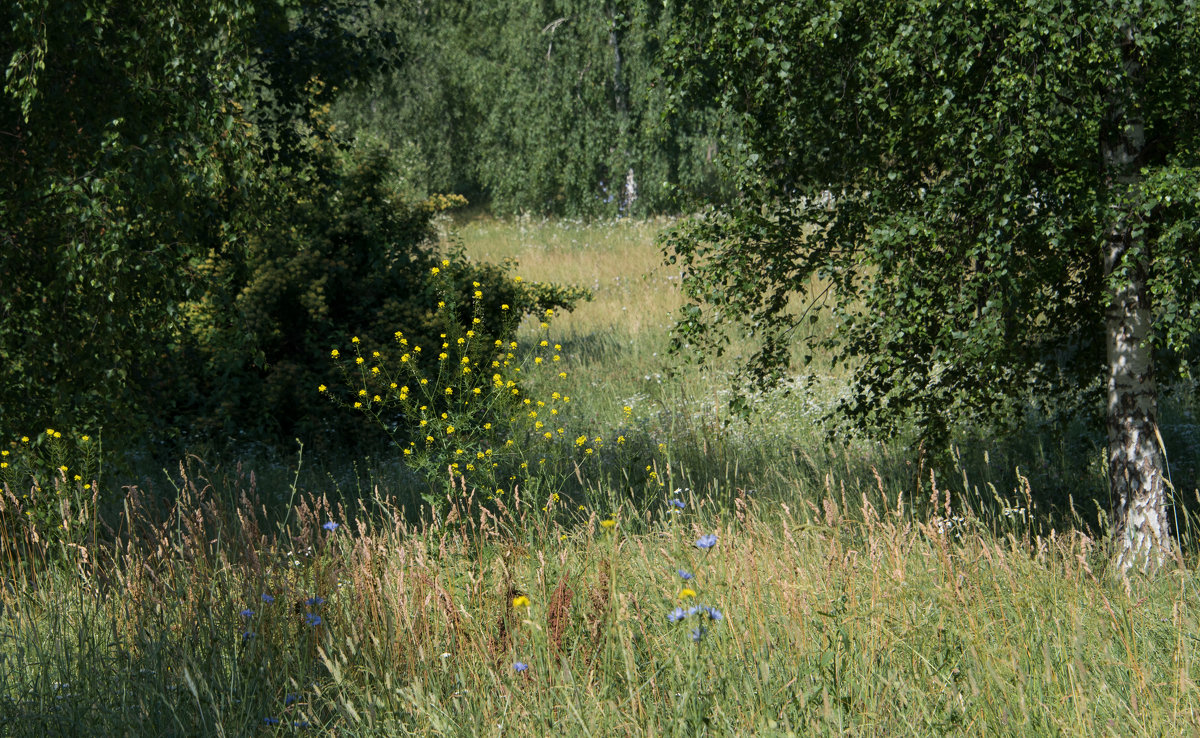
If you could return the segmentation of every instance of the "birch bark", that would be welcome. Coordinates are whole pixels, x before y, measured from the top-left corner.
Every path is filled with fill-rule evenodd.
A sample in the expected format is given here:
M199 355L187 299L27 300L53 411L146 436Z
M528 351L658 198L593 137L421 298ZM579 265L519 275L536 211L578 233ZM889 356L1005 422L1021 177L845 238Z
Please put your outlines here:
M1112 93L1108 134L1102 137L1101 150L1106 181L1110 190L1113 215L1104 245L1103 262L1109 293L1106 307L1108 468L1114 526L1115 563L1123 575L1133 569L1150 572L1162 565L1170 554L1171 540L1167 516L1162 457L1157 438L1157 398L1151 337L1152 314L1147 281L1151 258L1135 203L1140 182L1140 166L1145 150L1144 122L1136 101L1141 73L1131 28L1124 28L1121 35L1125 77Z

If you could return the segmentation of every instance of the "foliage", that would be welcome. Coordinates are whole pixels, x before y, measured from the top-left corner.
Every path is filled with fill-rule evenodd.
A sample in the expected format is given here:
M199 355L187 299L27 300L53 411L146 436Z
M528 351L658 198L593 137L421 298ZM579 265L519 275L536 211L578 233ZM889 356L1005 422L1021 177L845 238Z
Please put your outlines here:
M744 325L757 341L753 373L764 383L786 375L797 338L805 361L824 351L853 367L856 388L839 407L861 423L892 430L911 417L930 439L942 439L954 424L979 425L1020 416L1006 400L1033 398L1045 407L1098 407L1098 367L1104 363L1103 318L1109 292L1099 254L1116 219L1131 218L1148 244L1127 261L1149 263L1156 345L1179 358L1200 325L1200 269L1195 258L1200 206L1200 104L1190 81L1200 59L1200 18L1193 3L1102 3L1082 8L1056 2L898 2L683 4L668 51L681 106L715 97L735 118L746 149L735 153L741 202L706 212L664 240L670 260L681 260L690 304L683 312L676 343L719 354L722 326ZM1123 115L1144 121L1147 145L1139 187L1116 188L1096 157L1101 140L1121 134ZM1129 53L1144 76L1140 85L1126 86ZM811 330L822 307L834 318L833 330ZM1117 35L1129 31L1132 45L1122 46Z
M681 114L669 126L663 124L664 92L659 61L660 33L670 24L670 7L652 2L618 4L562 0L535 4L524 0L461 0L447 3L395 3L388 9L398 26L408 30L403 43L406 53L399 67L344 100L338 111L357 131L374 131L392 140L398 148L411 147L422 164L424 188L433 191L451 190L490 199L493 209L501 213L528 212L595 216L671 211L719 191L712 160L717 144L717 120L707 108Z
M244 40L254 13L249 0L221 0L208 3L95 1L84 4L23 0L0 9L0 32L5 40L5 88L0 100L0 368L0 425L8 432L69 416L89 427L140 405L132 383L168 333L177 305L193 287L192 259L208 251L234 248L243 225L238 207L255 162L253 131L240 104L248 94L249 79L242 71L251 53Z

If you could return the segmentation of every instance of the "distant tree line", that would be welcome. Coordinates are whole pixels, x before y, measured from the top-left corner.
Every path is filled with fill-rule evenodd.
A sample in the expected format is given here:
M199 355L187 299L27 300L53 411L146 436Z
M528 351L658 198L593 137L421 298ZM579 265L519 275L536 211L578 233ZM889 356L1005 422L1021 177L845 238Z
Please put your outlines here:
M715 106L696 106L673 116L666 115L670 102L661 50L674 21L670 4L652 0L451 0L437 3L397 0L380 5L377 18L397 30L398 60L343 97L334 112L359 135L380 137L406 156L408 181L420 191L459 193L489 206L495 212L600 216L676 212L724 196L728 187L719 176L718 161L725 146Z

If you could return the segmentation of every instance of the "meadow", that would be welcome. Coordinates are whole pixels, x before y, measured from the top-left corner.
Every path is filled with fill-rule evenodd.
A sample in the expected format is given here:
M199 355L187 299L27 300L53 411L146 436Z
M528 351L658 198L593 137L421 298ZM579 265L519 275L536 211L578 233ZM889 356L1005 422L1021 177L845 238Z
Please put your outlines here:
M294 458L285 464L190 457L154 478L107 481L124 487L120 516L98 521L85 489L62 481L72 514L52 522L81 534L4 541L0 552L0 735L50 735L1027 735L1200 735L1197 579L1191 518L1179 520L1184 553L1156 579L1118 579L1107 569L1102 455L1086 433L993 445L963 441L946 470L900 439L865 439L822 420L848 379L834 370L754 398L751 417L733 417L726 408L740 345L735 337L727 361L702 371L666 354L671 311L680 306L679 275L664 265L653 238L668 221L576 222L471 218L450 228L452 246L478 260L516 259L523 279L579 284L594 298L543 327L535 320L521 327L522 348L555 345L565 377L529 380L563 395L560 454L529 455L526 484L495 492L460 486L443 513L422 514L399 456L360 460ZM1193 400L1179 397L1165 412L1167 444L1179 469L1195 470L1197 445L1188 441Z

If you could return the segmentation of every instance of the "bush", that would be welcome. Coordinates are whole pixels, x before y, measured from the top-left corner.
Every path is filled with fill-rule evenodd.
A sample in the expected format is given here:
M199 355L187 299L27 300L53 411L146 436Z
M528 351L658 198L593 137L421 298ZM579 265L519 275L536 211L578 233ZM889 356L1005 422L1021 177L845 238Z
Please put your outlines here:
M531 394L526 379L532 371L546 371L550 387L568 378L561 366L561 347L548 339L549 322L559 310L572 308L576 300L590 296L585 290L524 282L519 276L507 277L511 262L502 266L473 264L464 260L445 259L429 269L437 296L434 324L439 330L437 337L395 330L388 345L353 337L347 355L334 348L330 355L342 376L339 390L320 385L318 389L338 404L371 418L429 485L423 496L436 509L456 492L480 491L486 500L523 488L542 486L556 475L546 469L548 456L559 457L561 449L576 447L591 455L586 436L581 443L567 443L565 416L571 397L542 385L542 395ZM542 333L535 346L522 348L514 337L523 315L539 314Z

